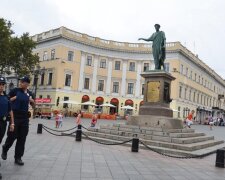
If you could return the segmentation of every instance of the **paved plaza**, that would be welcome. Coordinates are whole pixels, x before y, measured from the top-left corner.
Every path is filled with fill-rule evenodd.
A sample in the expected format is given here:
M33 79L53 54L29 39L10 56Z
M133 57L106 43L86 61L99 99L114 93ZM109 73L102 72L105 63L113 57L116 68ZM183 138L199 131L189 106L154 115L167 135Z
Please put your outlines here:
M1 171L4 179L13 180L62 180L60 179L69 180L130 180L182 180L221 180L225 179L225 168L215 168L215 161L216 155L214 154L202 159L177 159L165 157L148 150L140 149L138 153L132 153L130 147L120 146L113 146L101 145L91 141L84 139L80 142L76 142L73 137L60 137L51 135L44 131L43 134L37 134L37 124L42 123L51 128L54 128L54 120L46 120L37 119L31 120L30 131L27 139L25 156L23 158L25 165L21 167L14 165L14 147L9 150L7 161L1 160ZM225 127L215 127L211 132L208 126L200 125L193 126L197 131L204 132L210 135L214 135L216 139L221 139L225 140ZM68 129L75 126L74 119L68 118L64 121L62 129ZM102 124L125 123L125 121L98 120L98 126ZM81 122L86 127L90 126L90 120L85 119Z

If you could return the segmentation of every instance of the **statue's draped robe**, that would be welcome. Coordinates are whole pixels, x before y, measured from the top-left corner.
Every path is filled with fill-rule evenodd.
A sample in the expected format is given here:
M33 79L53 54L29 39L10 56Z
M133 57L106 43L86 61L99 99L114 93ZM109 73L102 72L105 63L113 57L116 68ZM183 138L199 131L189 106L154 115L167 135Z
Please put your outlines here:
M164 63L165 57L165 49L164 47L163 49L163 44L165 48L166 39L165 34L163 31L159 31L154 33L153 33L151 37L147 40L149 41L153 41L152 48L154 60L155 65L155 69L161 69L161 65L165 64Z

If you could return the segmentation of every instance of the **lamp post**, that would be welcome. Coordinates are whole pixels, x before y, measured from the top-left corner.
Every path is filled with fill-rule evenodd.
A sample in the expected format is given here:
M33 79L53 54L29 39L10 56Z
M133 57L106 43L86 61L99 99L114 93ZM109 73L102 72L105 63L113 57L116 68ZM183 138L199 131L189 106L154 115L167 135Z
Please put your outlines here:
M39 77L38 76L44 73L45 73L45 67L41 68L39 64L38 66L37 64L36 69L33 70L34 79L33 83L34 89L34 101L36 99L37 89L38 81ZM35 113L36 107L34 106L33 118L35 118Z

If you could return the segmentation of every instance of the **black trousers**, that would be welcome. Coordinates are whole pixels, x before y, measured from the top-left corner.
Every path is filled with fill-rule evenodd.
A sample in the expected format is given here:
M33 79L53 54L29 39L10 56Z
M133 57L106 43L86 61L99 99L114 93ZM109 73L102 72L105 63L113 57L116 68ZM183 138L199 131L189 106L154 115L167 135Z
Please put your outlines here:
M1 143L3 138L5 134L7 125L7 121L0 120L0 145Z
M4 152L8 152L8 151L13 144L15 140L17 140L16 143L15 149L15 153L14 157L15 159L20 158L23 156L25 148L25 144L27 135L28 135L29 127L28 119L22 120L16 120L15 118L15 127L13 132L10 132L8 127L7 138L4 145L3 146L3 150Z

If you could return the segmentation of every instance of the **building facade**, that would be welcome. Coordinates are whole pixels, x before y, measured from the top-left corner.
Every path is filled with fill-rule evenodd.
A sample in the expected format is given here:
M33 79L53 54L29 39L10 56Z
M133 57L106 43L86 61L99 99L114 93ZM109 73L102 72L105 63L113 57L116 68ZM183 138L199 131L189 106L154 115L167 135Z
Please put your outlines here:
M134 107L133 114L138 114L138 111L143 102L143 88L144 80L140 75L142 72L154 69L154 65L152 53L151 44L141 43L132 43L112 41L94 37L71 30L65 27L61 27L33 36L32 39L38 43L34 51L40 58L40 66L46 70L39 76L37 93L36 97L43 98L51 98L56 108L62 108L63 105L56 103L63 100L74 100L80 102L90 101L100 105L107 102L116 106L116 108L110 108L106 110L112 113L117 113L124 116L124 111L120 108L125 105L130 105ZM174 117L185 118L190 110L197 110L196 118L200 120L212 113L213 109L217 109L216 115L223 113L224 104L225 82L221 77L179 42L166 43L166 70L177 79L171 83L171 97L173 100L170 107L174 110ZM75 111L81 107L73 106L70 110ZM92 111L91 107L82 107Z

